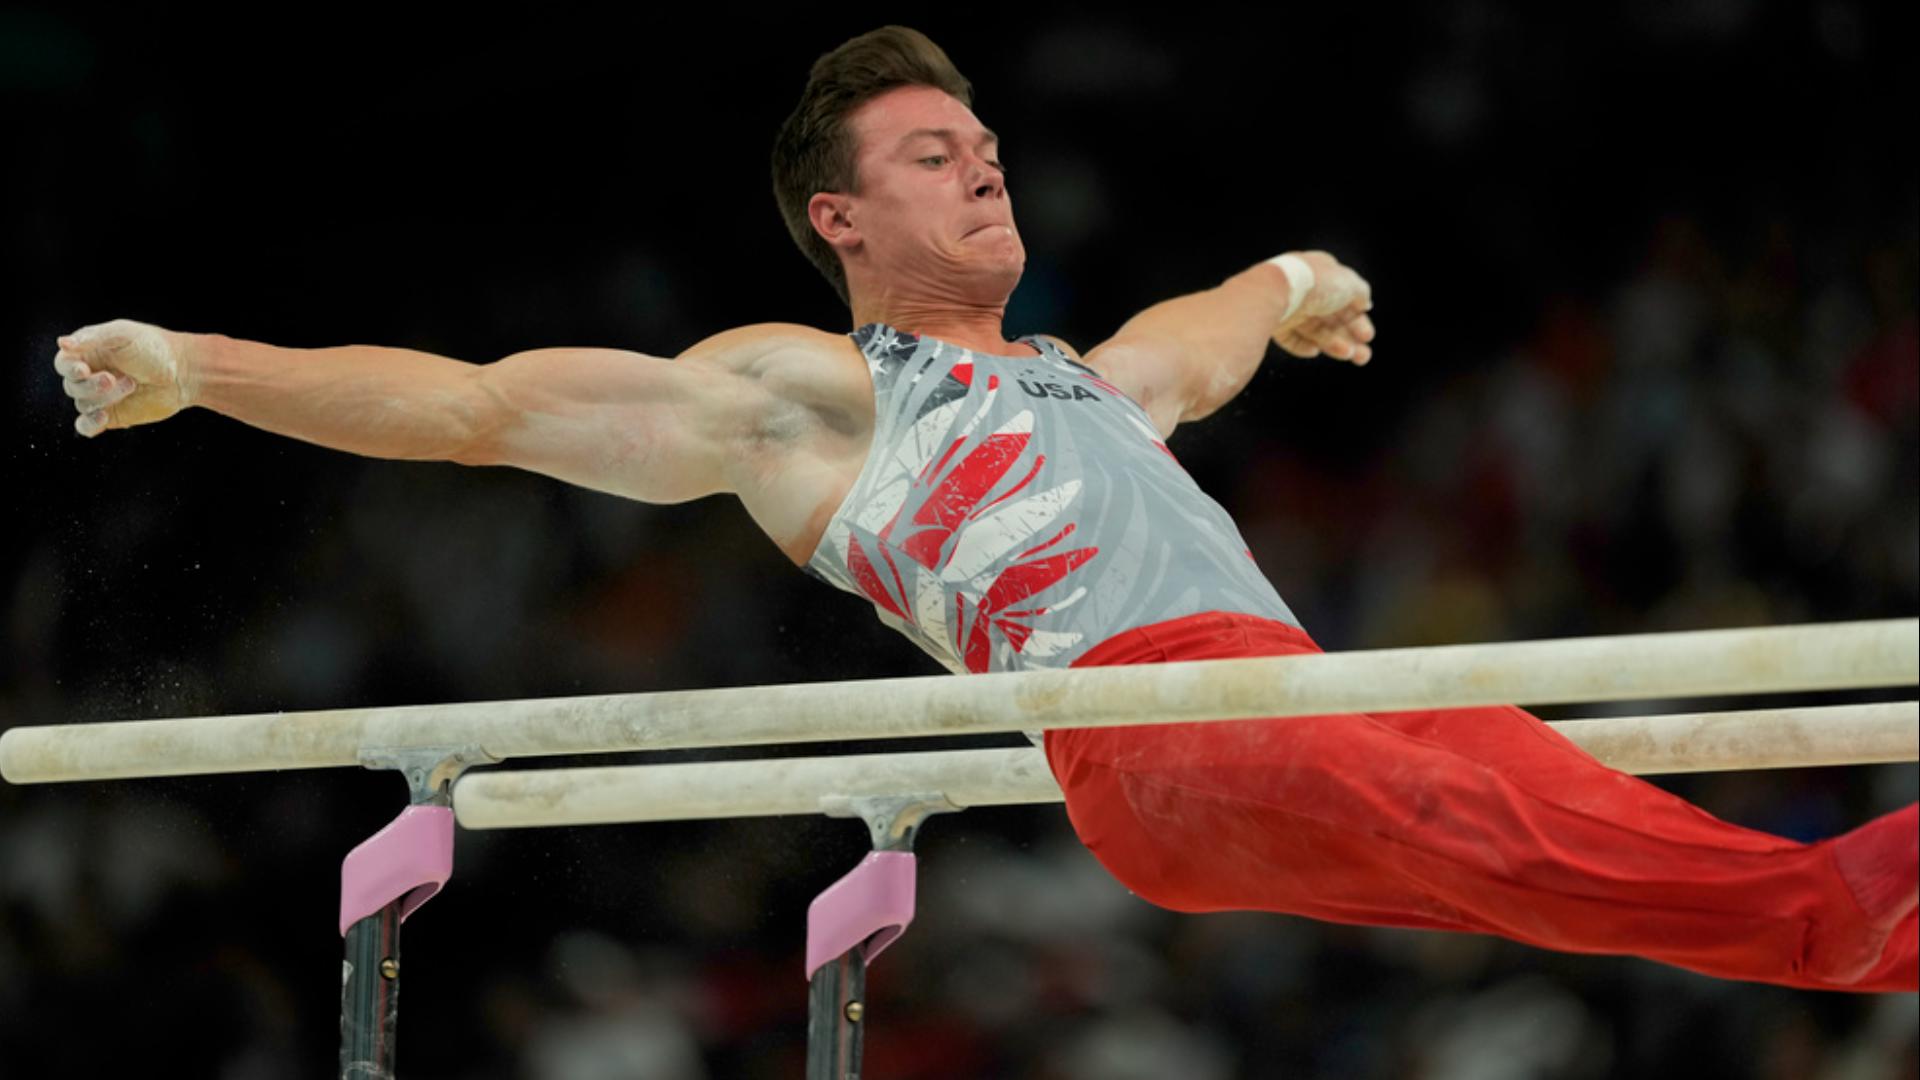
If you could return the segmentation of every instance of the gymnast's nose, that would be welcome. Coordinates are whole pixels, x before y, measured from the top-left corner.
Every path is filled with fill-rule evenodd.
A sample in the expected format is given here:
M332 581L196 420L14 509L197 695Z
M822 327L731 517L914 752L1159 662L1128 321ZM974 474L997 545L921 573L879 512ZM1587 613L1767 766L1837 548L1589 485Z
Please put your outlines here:
M971 190L975 198L983 199L996 198L1005 193L1005 182L1003 173L977 155L969 154L968 159L970 172L969 179Z

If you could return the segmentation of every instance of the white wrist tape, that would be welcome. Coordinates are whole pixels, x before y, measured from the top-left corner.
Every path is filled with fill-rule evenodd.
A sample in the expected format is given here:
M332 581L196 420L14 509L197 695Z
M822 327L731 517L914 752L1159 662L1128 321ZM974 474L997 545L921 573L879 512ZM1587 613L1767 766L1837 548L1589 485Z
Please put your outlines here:
M1293 317L1315 285L1316 277L1310 265L1299 256L1289 253L1277 256L1267 261L1279 268L1287 277L1289 284L1289 299L1281 321L1285 322Z

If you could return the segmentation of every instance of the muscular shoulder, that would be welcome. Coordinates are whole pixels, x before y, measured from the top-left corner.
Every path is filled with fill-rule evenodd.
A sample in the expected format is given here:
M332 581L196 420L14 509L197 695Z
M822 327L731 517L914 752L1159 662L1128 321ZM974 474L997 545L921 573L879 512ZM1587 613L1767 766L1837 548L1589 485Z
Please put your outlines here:
M829 360L857 351L848 337L797 324L763 323L734 328L712 335L680 353L677 360L714 364L748 375L772 360L805 361L810 359Z
M864 360L849 337L798 324L764 323L735 328L712 335L679 354L678 361L713 365L783 390L801 391L797 396L807 399L821 393L833 396L838 386L857 374L854 386L864 386L866 379Z
M789 323L762 323L736 328L715 334L679 354L676 361L713 366L748 381L767 404L799 408L820 416L836 427L847 423L845 418L871 415L872 391L865 360L849 336Z

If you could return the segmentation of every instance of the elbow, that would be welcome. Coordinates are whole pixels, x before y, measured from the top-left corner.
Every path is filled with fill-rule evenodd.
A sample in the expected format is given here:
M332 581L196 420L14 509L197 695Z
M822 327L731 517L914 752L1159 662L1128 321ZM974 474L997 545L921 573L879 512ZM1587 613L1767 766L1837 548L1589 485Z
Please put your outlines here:
M491 466L507 464L507 422L491 410L478 416L466 418L449 449L441 455L444 460L467 466Z
M456 409L450 447L439 456L444 460L468 466L492 466L506 463L507 436L513 420L513 410L495 383L488 378L486 368L477 368L472 375L470 393L463 395L460 405Z

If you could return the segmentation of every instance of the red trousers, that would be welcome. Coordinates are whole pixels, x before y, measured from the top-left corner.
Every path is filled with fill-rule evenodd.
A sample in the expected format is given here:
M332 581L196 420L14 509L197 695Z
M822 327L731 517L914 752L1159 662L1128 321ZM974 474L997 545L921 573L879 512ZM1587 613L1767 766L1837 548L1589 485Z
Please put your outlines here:
M1732 825L1651 784L1602 765L1538 719L1515 707L1496 707L1047 732L1046 751L1078 836L1118 880L1147 901L1176 911L1265 910L1346 923L1481 932L1568 952L1635 955L1720 977L1819 989L1913 992L1917 981L1914 893L1920 866L1915 807L1909 806L1839 838L1809 845ZM1266 620L1212 613L1130 631L1093 649L1076 666L1318 652L1304 631ZM1861 889L1861 872L1841 873L1836 844L1880 882Z

